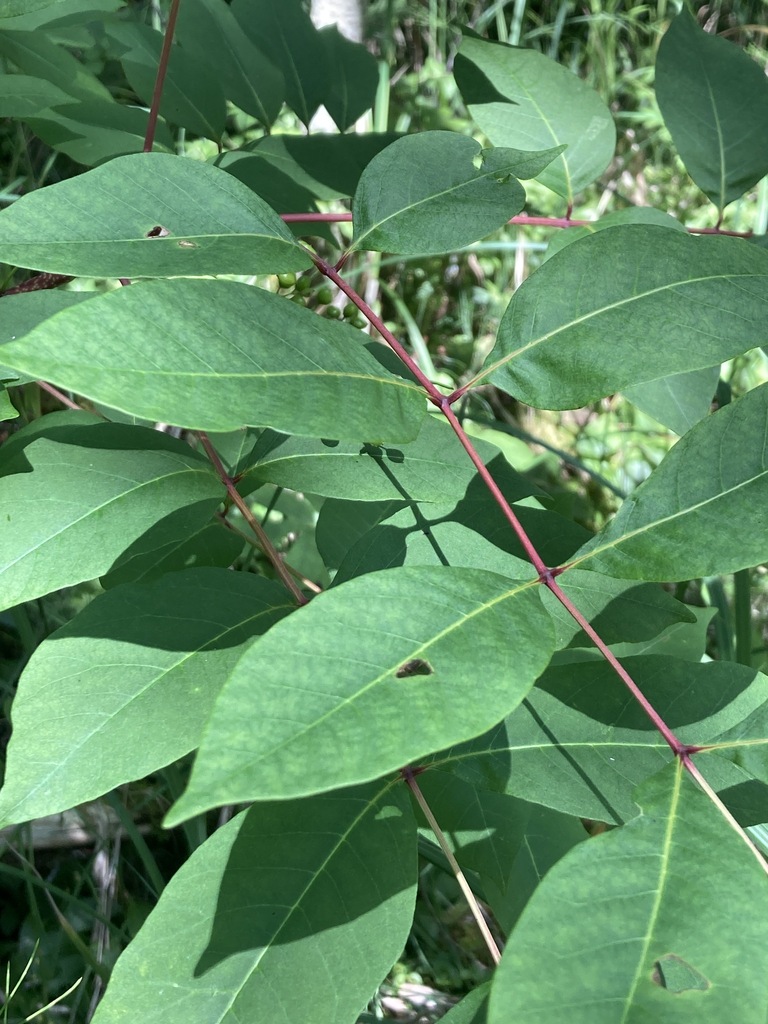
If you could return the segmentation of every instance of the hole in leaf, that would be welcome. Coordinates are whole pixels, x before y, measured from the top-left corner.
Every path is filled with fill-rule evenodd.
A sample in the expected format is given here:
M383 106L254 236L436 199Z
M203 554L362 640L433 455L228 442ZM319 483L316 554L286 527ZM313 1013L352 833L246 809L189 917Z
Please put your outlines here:
M433 674L434 671L431 665L425 660L417 658L406 662L397 669L396 674L396 678L406 678L416 676L424 676Z
M156 225L147 232L145 237L151 238L160 237L167 237L170 233L168 229L160 225Z
M692 990L705 991L711 987L711 982L684 959L674 954L665 954L655 962L652 977L654 983L676 994Z

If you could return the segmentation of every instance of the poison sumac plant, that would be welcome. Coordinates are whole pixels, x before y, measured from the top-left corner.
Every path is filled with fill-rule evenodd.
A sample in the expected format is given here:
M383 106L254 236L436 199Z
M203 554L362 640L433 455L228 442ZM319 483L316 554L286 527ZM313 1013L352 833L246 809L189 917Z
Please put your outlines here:
M24 118L43 139L93 170L27 194L0 215L0 260L54 276L116 278L110 292L31 290L2 298L3 378L9 386L41 379L87 405L37 418L13 434L0 450L2 601L6 608L97 577L105 591L37 648L19 681L0 814L5 825L64 810L198 751L187 789L166 816L169 827L221 805L250 803L190 856L120 960L94 1020L117 1020L353 1022L401 950L412 924L421 811L437 823L449 854L472 872L507 941L493 980L450 1012L452 1022L764 1021L768 1007L766 866L740 826L768 819L768 678L741 663L701 663L693 614L658 584L754 567L768 554L765 385L709 414L720 363L767 341L768 256L757 240L723 234L722 210L768 172L768 84L758 66L732 43L705 34L686 10L673 20L657 54L658 103L688 172L719 211L711 236L694 237L661 213L636 209L575 232L513 295L484 368L453 394L431 382L344 276L353 253L437 254L455 250L522 216L530 177L562 196L568 225L574 196L603 172L616 146L611 114L593 90L541 54L467 36L455 62L458 87L489 148L459 134L271 136L205 163L173 156L169 124L216 139L224 130L227 98L268 129L286 102L305 125L323 103L343 131L372 103L378 74L365 49L312 27L299 2L181 0L175 43L115 13L99 22L136 96L153 107L123 106L39 24L38 3L4 0L0 12L24 16L0 31L0 50L16 73L4 76L4 113ZM682 438L596 537L533 501L531 483L455 415L456 402L484 381L539 409L571 409L622 390L668 417ZM345 294L391 347L231 275L319 273ZM300 491L321 497L312 572L277 549L258 504L290 502ZM311 222L316 198L352 195L353 241L334 263L298 239L276 210ZM273 573L232 572L249 528ZM589 839L581 819L608 823L605 833ZM152 140L156 115L158 152L124 154ZM180 438L150 428L154 420L184 428Z

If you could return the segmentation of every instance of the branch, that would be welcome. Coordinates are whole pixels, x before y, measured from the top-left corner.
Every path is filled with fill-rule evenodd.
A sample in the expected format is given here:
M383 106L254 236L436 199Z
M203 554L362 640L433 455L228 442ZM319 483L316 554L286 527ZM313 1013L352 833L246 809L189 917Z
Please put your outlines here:
M238 492L234 482L227 472L219 456L205 432L198 430L197 435L219 477L223 482L232 501L238 508L258 540L259 545L285 586L293 596L299 607L309 602L294 580L262 526L257 521L243 497Z
M152 152L160 104L168 65L180 0L171 0L171 4L160 58L158 64L156 79L149 114L143 149L144 153Z

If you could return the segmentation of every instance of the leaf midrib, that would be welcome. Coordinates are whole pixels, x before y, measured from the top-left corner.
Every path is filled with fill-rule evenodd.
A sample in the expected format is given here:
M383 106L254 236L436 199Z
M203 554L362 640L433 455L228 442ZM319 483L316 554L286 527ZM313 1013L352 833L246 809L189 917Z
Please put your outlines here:
M599 307L571 320L532 340L483 369L470 383L474 385L501 367L534 348L550 340L563 332L585 323L596 317L668 290L716 281L725 281L732 282L742 278L749 279L765 276L757 273L734 273L726 274L718 273L705 276L677 280L621 299Z

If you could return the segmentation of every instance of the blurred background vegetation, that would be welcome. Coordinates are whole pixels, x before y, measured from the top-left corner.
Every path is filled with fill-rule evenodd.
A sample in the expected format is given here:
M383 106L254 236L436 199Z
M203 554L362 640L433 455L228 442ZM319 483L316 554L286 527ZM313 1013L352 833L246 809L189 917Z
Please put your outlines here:
M412 131L440 128L475 134L451 74L462 26L492 39L540 50L588 81L609 104L615 116L619 139L615 158L598 183L580 196L572 217L589 220L633 206L651 206L695 227L713 227L717 213L687 177L660 117L653 90L655 49L677 7L673 3L578 0L374 0L365 10L364 39L382 66L375 109L362 129ZM187 765L179 764L59 819L21 827L0 842L0 963L4 972L1 1020L88 1021L118 955L137 930L175 870L231 812L201 818L169 833L159 827L163 814L183 788ZM498 322L515 288L542 262L558 229L516 224L452 256L405 259L367 255L346 266L349 274L434 380L456 387L470 378L492 346ZM486 385L467 399L461 413L480 431L490 431L518 468L531 474L553 507L595 530L660 461L677 436L618 395L576 411L553 413L527 409ZM424 856L420 901L412 934L402 959L360 1020L434 1021L484 976L490 964L445 866ZM758 567L736 579L693 580L678 588L679 597L714 610L707 638L707 657L748 660L757 668L765 662L768 595L765 567ZM0 615L0 752L10 736L9 711L18 676L38 642L70 618L95 592L95 585L37 601ZM0 207L32 190L83 171L81 166L50 148L19 121L0 120ZM276 496L266 488L257 496L275 542L292 549L291 562L313 579L321 572L311 536L317 508L303 495L282 497L280 514L269 512ZM768 61L765 2L695 4L700 23L745 48L763 68ZM768 379L768 360L758 350L724 365L717 398L720 404ZM768 225L768 178L726 211L726 228L763 235ZM72 50L117 96L131 99L131 90L104 39L95 34L92 46ZM298 285L275 280L263 283L329 315L355 317L310 279ZM564 201L534 183L527 183L529 214L564 217ZM231 150L260 134L245 115L232 107L223 146ZM16 397L24 418L58 406L49 396L27 390ZM182 151L205 159L216 155L216 144L186 134L177 140ZM166 9L131 0L129 14L159 28ZM297 134L302 128L286 113L274 130ZM5 267L0 291L25 277ZM0 424L0 441L17 423ZM0 57L0 71L14 70Z

